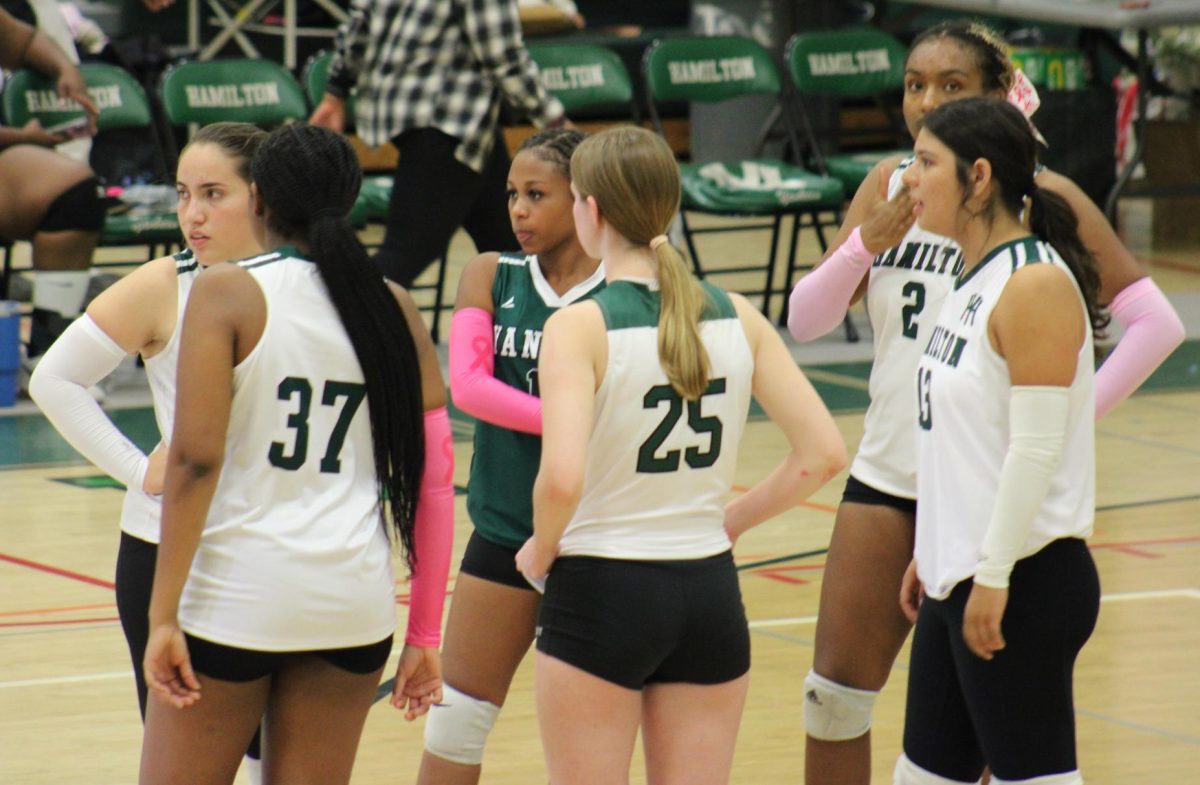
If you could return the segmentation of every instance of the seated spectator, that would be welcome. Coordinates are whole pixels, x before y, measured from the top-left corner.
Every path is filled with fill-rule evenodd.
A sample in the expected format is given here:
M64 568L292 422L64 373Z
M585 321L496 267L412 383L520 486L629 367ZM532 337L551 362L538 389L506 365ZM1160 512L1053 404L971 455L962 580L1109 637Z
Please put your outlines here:
M55 151L54 147L70 138L67 132L51 133L35 119L18 128L0 128L0 238L29 241L32 247L33 284L32 291L33 317L25 365L29 369L69 323L81 312L88 286L92 256L106 215L100 183L90 168ZM6 69L29 68L56 79L58 95L79 102L89 117L84 135L94 134L97 109L88 97L83 77L64 52L40 31L0 9L0 65Z

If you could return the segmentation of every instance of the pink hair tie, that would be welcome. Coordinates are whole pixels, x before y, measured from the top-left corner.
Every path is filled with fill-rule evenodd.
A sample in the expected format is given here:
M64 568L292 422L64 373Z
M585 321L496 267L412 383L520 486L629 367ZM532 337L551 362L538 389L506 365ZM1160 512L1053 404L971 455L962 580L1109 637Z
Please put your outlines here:
M658 235L651 239L648 246L653 250L657 250L659 246L669 242L667 235Z
M1014 68L1013 83L1006 96L1006 100L1020 111L1026 119L1036 139L1043 145L1048 147L1048 143L1033 123L1032 116L1040 106L1040 98L1035 87L1020 68Z

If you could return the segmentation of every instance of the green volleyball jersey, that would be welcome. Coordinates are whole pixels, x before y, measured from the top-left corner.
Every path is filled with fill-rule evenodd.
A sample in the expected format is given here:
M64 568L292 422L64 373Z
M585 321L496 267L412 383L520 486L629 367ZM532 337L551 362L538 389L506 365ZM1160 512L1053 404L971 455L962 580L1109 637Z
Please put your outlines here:
M594 294L604 286L603 267L560 297L545 279L535 256L501 254L492 287L494 376L503 383L535 396L539 394L537 383L537 362L543 326L553 311ZM532 535L532 489L540 460L541 436L518 432L479 420L475 428L474 446L468 490L468 512L479 534L489 541L518 549Z

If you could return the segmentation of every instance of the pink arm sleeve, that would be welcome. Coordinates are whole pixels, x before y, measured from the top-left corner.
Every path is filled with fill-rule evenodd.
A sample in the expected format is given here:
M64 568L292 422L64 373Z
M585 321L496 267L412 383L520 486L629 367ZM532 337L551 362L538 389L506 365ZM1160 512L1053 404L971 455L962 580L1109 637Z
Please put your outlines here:
M1096 420L1100 419L1119 403L1132 394L1185 338L1185 329L1179 317L1162 292L1148 276L1134 282L1119 292L1109 306L1110 313L1126 329L1124 334L1095 375Z
M454 459L450 421L445 406L424 413L425 461L415 521L414 541L416 568L410 582L410 604L405 642L411 645L423 647L437 647L440 643L442 621L451 556L454 525L454 488L453 481Z
M874 257L862 242L860 230L857 226L847 239L833 254L814 270L806 275L796 284L789 298L788 330L797 341L810 341L830 331L842 322L854 293Z
M449 370L451 395L455 406L476 418L501 427L532 434L541 434L541 400L494 378L493 333L493 317L481 308L465 308L455 312L452 318L449 342Z

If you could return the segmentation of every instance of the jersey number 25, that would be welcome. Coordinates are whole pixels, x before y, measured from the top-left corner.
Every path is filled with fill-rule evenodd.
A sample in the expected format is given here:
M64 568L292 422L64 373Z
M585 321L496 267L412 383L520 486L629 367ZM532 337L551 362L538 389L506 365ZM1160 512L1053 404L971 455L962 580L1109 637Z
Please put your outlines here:
M677 471L680 467L680 450L670 450L661 456L656 455L682 415L684 400L672 386L668 384L653 386L643 398L643 409L657 409L663 402L668 405L667 414L638 450L637 473L661 473ZM695 434L707 434L711 437L708 448L705 452L694 446L683 450L684 459L690 468L706 468L715 464L720 455L723 426L718 416L703 416L701 409L704 397L725 393L727 380L720 378L710 380L709 385L699 399L686 402L688 425Z

